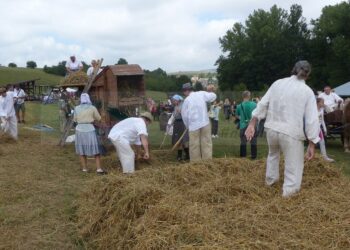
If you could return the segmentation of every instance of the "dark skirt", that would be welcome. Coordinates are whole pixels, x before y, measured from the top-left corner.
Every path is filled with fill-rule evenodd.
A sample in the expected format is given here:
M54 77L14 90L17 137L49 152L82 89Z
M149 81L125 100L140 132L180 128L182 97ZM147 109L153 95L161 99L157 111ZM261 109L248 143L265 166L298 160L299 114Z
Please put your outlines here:
M173 145L175 145L183 134L186 129L186 128L182 120L175 120L173 126L172 144ZM180 145L181 145L186 148L188 147L189 137L188 130L183 138Z

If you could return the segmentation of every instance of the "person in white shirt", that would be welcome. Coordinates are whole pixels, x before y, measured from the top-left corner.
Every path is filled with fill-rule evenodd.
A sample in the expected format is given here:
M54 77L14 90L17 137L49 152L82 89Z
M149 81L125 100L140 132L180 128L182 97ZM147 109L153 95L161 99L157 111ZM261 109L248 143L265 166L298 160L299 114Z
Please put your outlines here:
M322 98L324 101L325 109L326 113L332 112L333 111L339 107L342 102L343 104L343 99L340 97L335 93L331 91L331 87L330 86L326 86L324 89L324 92L320 94L319 95L318 97Z
M320 138L319 144L321 153L325 161L332 162L334 162L334 159L329 158L326 151L326 146L324 137L327 135L327 128L324 119L324 100L321 98L319 97L316 99L317 101L318 116L319 120L320 132L319 136Z
M1 129L6 133L7 133L16 140L18 139L17 122L16 115L14 107L14 95L13 91L8 91L7 93L5 88L0 88L0 107L1 125Z
M15 104L15 110L18 123L25 123L25 99L27 95L23 89L21 89L19 85L16 85L14 90Z
M304 164L304 144L303 142L306 138L309 142L306 157L307 160L311 160L314 156L315 146L320 140L319 135L319 124L316 99L312 90L306 85L305 81L311 72L311 65L306 61L299 61L295 65L292 71L293 76L278 80L272 84L253 112L252 117L245 134L249 141L253 138L258 120L266 118L265 125L269 150L267 161L266 174L266 185L272 185L278 181L279 177L280 150L284 155L285 165L283 191L283 197L288 197L296 193L300 190L302 179Z
M211 128L208 115L207 103L210 103L216 100L217 97L215 93L214 94L215 89L213 85L208 85L207 91L203 91L193 92L191 83L187 83L183 85L183 92L186 98L183 104L181 112L184 123L189 132L189 141L190 161L195 161L208 159L212 159L212 147Z
M70 73L81 71L83 69L83 65L80 61L76 60L76 58L73 54L71 57L70 55L70 60L67 61L66 64L67 75L72 74Z
M96 60L92 60L91 63L91 67L88 68L87 73L88 77L91 77L93 74L94 70L97 66L97 64ZM99 69L97 73L98 74L103 70L101 69Z
M111 130L108 137L116 148L117 154L122 166L123 173L133 173L135 170L135 154L130 145L137 145L136 155L137 159L140 153L141 145L143 146L144 152L143 158L147 160L149 157L148 136L147 127L152 121L152 115L148 112L140 113L140 117L134 117L125 119L117 123Z

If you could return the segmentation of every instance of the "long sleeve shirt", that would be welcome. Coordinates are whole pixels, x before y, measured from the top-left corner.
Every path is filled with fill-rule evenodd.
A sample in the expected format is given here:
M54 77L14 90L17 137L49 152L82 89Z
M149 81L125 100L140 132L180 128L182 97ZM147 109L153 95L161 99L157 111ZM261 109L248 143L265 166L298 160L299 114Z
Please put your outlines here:
M326 93L322 93L318 96L324 100L325 107L326 106L327 106L331 108L338 105L338 102L343 102L343 99L340 97L335 93L331 92L331 93L327 95Z
M306 85L305 81L299 79L294 75L290 77L278 80L272 84L267 92L258 104L252 115L260 120L266 118L265 127L266 128L285 134L299 140L305 140L306 138L316 144L320 140L319 135L319 123L316 99L312 90Z
M136 117L132 117L123 120L117 123L111 130L108 136L109 139L113 141L120 140L124 141L126 143L133 145L141 145L141 141L140 136L143 135L148 136L147 128L146 125L145 121L141 118Z
M206 126L209 124L209 120L207 108L207 102L212 102L216 100L216 94L211 92L201 91L196 92L191 92L190 94L184 101L181 112L183 121L185 125L189 131L194 131Z
M15 116L14 101L14 92L10 91L8 91L5 97L1 96L0 97L0 116L7 117L11 117Z

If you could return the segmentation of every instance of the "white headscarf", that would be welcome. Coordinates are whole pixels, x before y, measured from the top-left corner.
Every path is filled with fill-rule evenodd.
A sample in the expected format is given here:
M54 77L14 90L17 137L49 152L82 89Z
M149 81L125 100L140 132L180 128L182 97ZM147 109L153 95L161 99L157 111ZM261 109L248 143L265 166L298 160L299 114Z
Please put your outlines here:
M92 103L88 94L87 93L83 93L82 95L81 93L80 100L80 104L92 104Z

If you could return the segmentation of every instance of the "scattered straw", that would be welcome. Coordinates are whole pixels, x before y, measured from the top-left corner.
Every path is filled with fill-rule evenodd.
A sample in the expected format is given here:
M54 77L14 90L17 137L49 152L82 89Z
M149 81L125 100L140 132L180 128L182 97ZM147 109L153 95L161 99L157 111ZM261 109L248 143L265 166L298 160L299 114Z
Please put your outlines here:
M298 195L285 200L281 196L282 181L272 187L265 186L264 181L265 162L229 158L210 161L173 166L151 164L146 168L137 172L133 175L111 174L101 179L94 180L90 185L91 189L80 198L78 209L78 225L82 239L93 248L102 249L191 249L195 248L214 249L350 249L350 180L337 170L318 159L306 164L302 189Z

